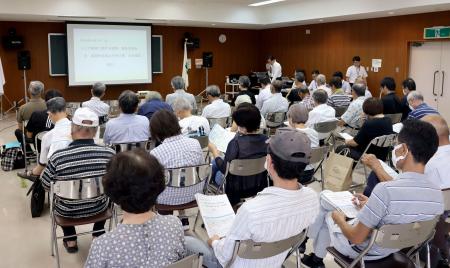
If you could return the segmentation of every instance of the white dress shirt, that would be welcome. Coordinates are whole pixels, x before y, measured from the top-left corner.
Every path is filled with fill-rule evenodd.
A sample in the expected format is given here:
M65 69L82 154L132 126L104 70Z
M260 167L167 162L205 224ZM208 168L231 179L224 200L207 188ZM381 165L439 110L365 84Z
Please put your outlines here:
M307 127L305 128L298 128L296 129L306 134L310 140L311 142L311 148L315 148L319 147L319 135L317 131L312 128ZM305 167L305 170L311 170L315 167L313 165L309 165Z
M364 66L357 67L353 65L352 65L350 66L349 66L346 73L346 77L348 78L349 83L355 83L355 80L359 77L363 78L367 78L368 76L368 75L364 67Z
M281 93L275 93L267 100L264 103L261 110L261 113L264 118L266 117L268 113L283 112L287 112L289 107L289 104L287 100L283 97Z
M351 88L350 83L344 80L342 80L342 88L345 94L351 94Z
M332 91L331 88L330 88L325 85L320 85L322 86L317 87L317 89L321 89L325 91L329 97L330 96L332 95Z
M110 106L102 101L97 97L92 97L90 100L82 103L82 107L86 107L90 109L98 115L96 116L104 116L109 114Z
M297 88L295 84L295 81L292 85L291 89L292 87L292 89ZM303 86L307 87L306 81L303 81L302 84Z
M231 108L229 104L224 102L222 99L217 99L213 101L208 105L204 107L202 113L202 117L209 118L220 118L229 117L231 114Z
M319 211L319 201L317 193L313 190L306 187L302 187L298 190L288 190L277 187L267 187L254 198L244 203L239 209L233 224L228 234L223 238L219 240L215 240L212 245L215 255L223 267L231 260L236 239L237 240L246 240L250 239L256 242L273 242L283 240L298 234L313 223ZM287 254L287 251L270 258L262 259L242 259L237 257L231 268L248 267L281 267Z
M321 104L312 109L309 113L308 121L306 122L306 126L310 128L314 128L315 123L325 122L329 121L336 120L335 115L335 109L331 107L326 104ZM318 133L319 139L320 140L327 138L330 135L327 133Z
M267 85L266 85L264 89L261 89L257 98L256 99L256 107L260 110L262 109L263 103L267 100L272 96L271 89L271 85L269 84Z
M282 76L282 68L280 64L275 59L273 64L271 64L270 74L271 78L271 82L274 82L276 79L277 78Z
M427 163L425 167L425 174L430 178L431 178L436 185L440 186L441 189L445 189L450 188L450 176L449 178L450 170L450 145L446 145L442 146L439 146L437 152L433 156Z
M54 128L45 134L42 138L41 151L39 155L39 162L41 165L45 165L48 163L48 159L52 156L55 151L66 148L72 141L71 132L71 121L66 118L56 121Z
M367 88L369 87L366 87L365 96L366 99L369 98L373 97L372 96L372 95L369 89Z
M187 135L192 132L194 131L198 131L199 127L203 127L206 135L209 135L210 130L210 126L208 121L206 118L199 116L191 115L191 116L184 118L179 121L179 124L182 130L181 130L183 135Z
M316 90L317 88L317 84L315 80L312 80L308 87L309 90L312 91Z

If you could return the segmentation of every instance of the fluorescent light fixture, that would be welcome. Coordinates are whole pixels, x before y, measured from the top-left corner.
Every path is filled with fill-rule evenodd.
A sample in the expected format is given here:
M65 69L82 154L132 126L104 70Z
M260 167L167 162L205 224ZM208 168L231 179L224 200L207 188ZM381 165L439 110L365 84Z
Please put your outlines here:
M268 1L264 1L253 3L254 4L249 4L249 6L255 7L271 4L284 1L286 0L266 0Z

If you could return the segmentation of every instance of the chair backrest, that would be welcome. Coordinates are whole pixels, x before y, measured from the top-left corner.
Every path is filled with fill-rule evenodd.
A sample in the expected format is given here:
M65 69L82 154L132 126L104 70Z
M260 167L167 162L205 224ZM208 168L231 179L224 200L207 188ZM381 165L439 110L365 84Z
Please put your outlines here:
M446 189L443 189L442 191L444 203L444 211L450 211L450 188Z
M43 141L42 140L43 136L49 131L42 131L38 133L35 137L36 141L39 140Z
M116 152L117 153L127 151L129 151L135 148L142 148L146 150L149 150L149 141L138 141L140 142L122 143L116 144L112 144L111 146Z
M282 125L286 119L286 113L284 112L277 112L273 113L268 113L265 118L267 127L270 128L278 127Z
M198 140L202 149L207 148L209 143L209 139L208 136L192 136L191 138Z
M109 101L110 108L108 117L113 118L113 117L117 117L120 113L119 103L118 100L113 100Z
M202 255L200 254L193 254L195 255L191 255L180 260L165 267L168 268L201 268L203 263Z
M321 162L327 155L329 150L329 146L321 146L323 147L318 147L312 148L311 153L310 164L315 164Z
M385 117L387 117L391 118L392 124L395 124L401 122L402 114L403 113L399 113L395 114L384 114Z
M227 163L227 174L239 176L250 176L259 174L265 171L266 171L265 166L266 157L264 155L264 157L253 159L237 159L230 161L232 162Z
M228 126L229 117L225 117L221 118L207 118L208 121L210 125L211 129L213 128L215 124L218 124L224 128L227 128Z
M53 194L59 197L66 199L75 200L88 199L98 197L104 193L101 176L94 178L83 178L65 179L61 179L57 178L51 185Z
M339 107L334 107L335 111L336 111L335 114L336 117L339 118L347 111L348 107L349 106L337 106Z
M329 121L321 122L314 124L314 126L313 128L319 133L329 133L333 131L337 128L338 120L331 120Z
M304 240L306 236L306 231L305 231L283 240L272 242L255 242L251 240L237 241L235 242L234 253L232 259L229 263L227 267L231 267L232 263L233 263L237 256L243 259L264 259L272 257L282 253L288 250L299 246Z
M377 245L383 248L402 249L412 247L422 243L426 240L430 238L435 229L436 224L439 219L439 215L430 220L405 224L385 225L381 226L378 230L375 230L376 233L374 241Z
M77 109L81 107L81 103L79 102L67 102L66 105L66 111L69 118L71 118L74 114Z
M385 148L394 146L394 145L396 141L397 134L388 134L390 135L385 135L374 138L371 142L369 146L372 145Z

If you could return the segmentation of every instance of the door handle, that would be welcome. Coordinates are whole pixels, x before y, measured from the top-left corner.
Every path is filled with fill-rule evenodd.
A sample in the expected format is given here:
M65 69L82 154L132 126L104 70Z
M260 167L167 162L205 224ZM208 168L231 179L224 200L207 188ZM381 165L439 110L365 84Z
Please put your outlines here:
M442 83L441 92L440 96L442 97L443 96L444 86L445 74L443 70L442 73Z
M435 94L435 89L436 75L437 73L438 75L439 71L435 71L434 73L433 82L433 89L432 87L433 92L432 92L434 96L437 96L436 92Z

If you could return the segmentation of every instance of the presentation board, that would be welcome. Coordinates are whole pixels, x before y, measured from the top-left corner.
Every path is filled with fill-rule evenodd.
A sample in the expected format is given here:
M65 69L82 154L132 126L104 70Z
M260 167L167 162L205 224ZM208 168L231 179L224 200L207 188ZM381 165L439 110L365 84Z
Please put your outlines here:
M152 83L151 38L151 26L147 25L115 24L97 24L75 23L66 23L67 37L67 51L69 86L90 85L97 81L101 81L107 84L127 84Z

